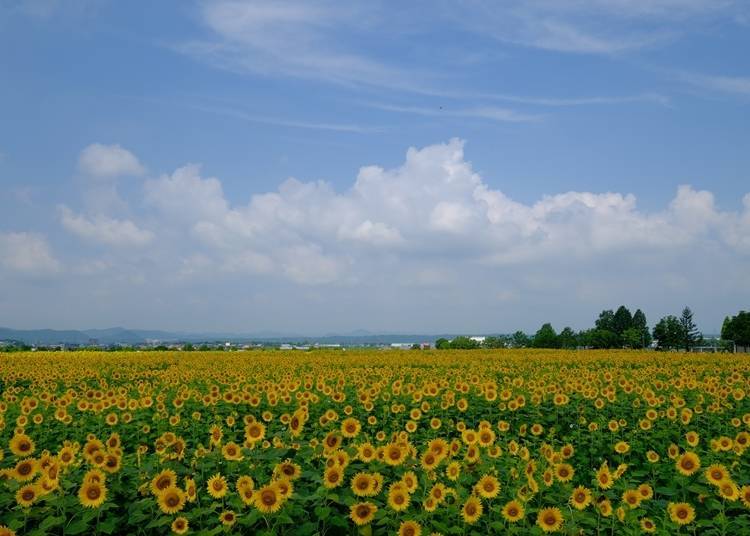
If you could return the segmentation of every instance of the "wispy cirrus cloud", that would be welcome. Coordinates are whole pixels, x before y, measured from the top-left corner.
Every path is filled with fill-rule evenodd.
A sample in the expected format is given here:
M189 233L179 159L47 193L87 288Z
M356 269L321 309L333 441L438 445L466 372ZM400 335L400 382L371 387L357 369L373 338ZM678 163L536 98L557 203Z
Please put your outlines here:
M481 106L468 108L434 107L403 106L380 103L369 103L368 106L385 111L418 115L435 117L470 118L483 119L492 121L518 123L523 122L538 122L544 118L540 115L524 114L511 109L502 108L490 106Z
M710 75L699 73L694 73L682 72L677 75L680 79L695 87L709 91L730 94L745 96L750 96L750 76L738 76Z

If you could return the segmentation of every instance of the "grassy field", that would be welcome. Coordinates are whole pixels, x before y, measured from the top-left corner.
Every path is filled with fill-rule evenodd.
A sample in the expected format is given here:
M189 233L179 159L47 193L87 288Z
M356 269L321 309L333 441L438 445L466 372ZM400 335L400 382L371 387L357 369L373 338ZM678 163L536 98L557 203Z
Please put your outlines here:
M623 352L508 351L387 351L99 353L86 352L8 354L0 358L0 534L222 534L458 534L642 534L750 534L750 464L744 452L750 443L749 363L747 356Z

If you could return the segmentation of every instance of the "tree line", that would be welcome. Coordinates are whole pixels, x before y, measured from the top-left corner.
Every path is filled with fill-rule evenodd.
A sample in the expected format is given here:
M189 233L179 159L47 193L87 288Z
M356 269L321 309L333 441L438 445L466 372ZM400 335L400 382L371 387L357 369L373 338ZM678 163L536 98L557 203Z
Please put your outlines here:
M654 347L660 350L683 350L688 351L703 344L704 339L693 318L693 312L689 307L685 307L679 316L669 315L662 318L650 330L645 314L638 308L633 314L626 306L622 305L615 310L608 309L601 312L590 329L576 331L569 327L564 327L558 334L550 323L544 323L534 335L530 336L521 331L508 335L489 336L481 343L469 337L461 336L450 340L443 338L436 340L436 349L460 349L518 347L569 349L582 348L608 349L615 348L625 348L640 349ZM741 347L750 347L750 312L741 311L738 315L726 318L722 327L721 340L725 347L732 348L727 343Z

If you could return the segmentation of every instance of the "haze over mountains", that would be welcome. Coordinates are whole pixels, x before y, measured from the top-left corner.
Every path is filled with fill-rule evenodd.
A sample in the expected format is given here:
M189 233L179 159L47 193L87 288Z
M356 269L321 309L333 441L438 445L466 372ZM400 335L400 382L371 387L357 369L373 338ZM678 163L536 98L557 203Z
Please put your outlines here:
M86 345L94 344L105 345L123 344L128 345L144 344L153 341L166 342L208 342L213 341L246 342L255 341L294 342L304 341L323 343L356 344L369 344L431 341L442 336L451 337L455 334L380 334L361 329L346 333L332 333L316 336L268 331L245 333L217 332L176 332L157 330L130 329L118 327L104 329L64 330L46 329L22 330L0 327L0 340L17 341L27 344L40 345L67 344Z

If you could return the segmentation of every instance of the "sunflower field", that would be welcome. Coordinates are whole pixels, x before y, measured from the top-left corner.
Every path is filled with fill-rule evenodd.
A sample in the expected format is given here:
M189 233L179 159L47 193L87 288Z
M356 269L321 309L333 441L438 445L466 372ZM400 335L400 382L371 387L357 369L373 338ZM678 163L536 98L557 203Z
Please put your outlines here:
M91 534L433 535L538 534L750 534L750 398L750 362L746 356L613 351L496 350L492 351L344 351L266 352L82 352L7 354L0 361L0 535Z

